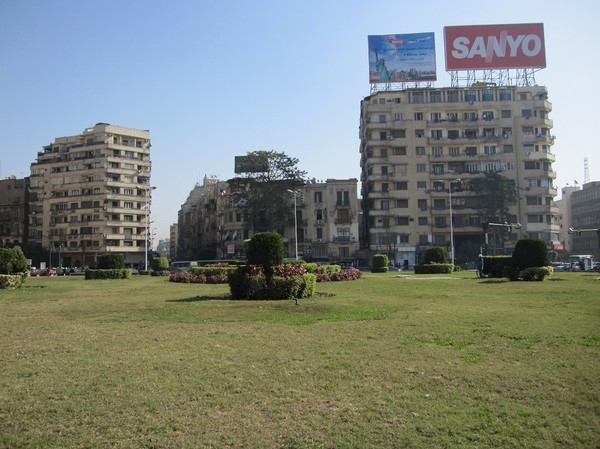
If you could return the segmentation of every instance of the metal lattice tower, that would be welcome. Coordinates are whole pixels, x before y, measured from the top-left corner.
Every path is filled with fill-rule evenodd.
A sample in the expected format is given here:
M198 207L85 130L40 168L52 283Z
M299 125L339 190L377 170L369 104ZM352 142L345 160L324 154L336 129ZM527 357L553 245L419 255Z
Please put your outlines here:
M587 157L585 157L584 160L584 183L589 183L590 181L589 166Z

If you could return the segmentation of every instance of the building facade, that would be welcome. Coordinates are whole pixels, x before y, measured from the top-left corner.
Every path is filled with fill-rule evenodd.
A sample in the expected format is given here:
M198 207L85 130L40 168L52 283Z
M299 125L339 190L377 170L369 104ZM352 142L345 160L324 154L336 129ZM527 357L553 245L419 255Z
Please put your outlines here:
M509 254L519 238L526 236L542 239L550 244L559 241L558 226L553 218L559 212L553 200L557 193L553 183L556 175L552 167L555 157L551 150L555 139L551 132L553 124L549 117L552 108L545 87L498 86L492 83L476 82L469 87L423 88L376 92L362 100L360 130L361 173L364 220L363 242L371 252L386 252L394 264L413 265L429 245L444 246L454 250L457 263L472 261L480 250L490 254ZM485 200L469 183L487 173L498 173L516 184L517 202L509 206L509 218L502 221L516 226L490 228L487 245L482 227L484 221L490 222L496 217L484 217L482 212Z
M572 245L571 252L575 254L588 254L593 255L596 260L600 259L600 234L597 229L600 229L600 181L594 181L583 184L582 189L572 193L571 198L571 205L572 227L576 231L572 233ZM576 230L587 230L582 232Z
M27 241L28 223L27 219L29 207L28 202L29 197L28 192L28 188L29 178L19 179L13 176L0 181L0 246L6 246L21 245Z
M571 197L574 192L580 190L580 186L569 186L561 188L561 199L556 201L556 204L558 208L557 223L559 227L559 239L561 243L555 246L555 249L561 259L566 260L566 256L572 251L572 236L569 232L569 229L572 228L572 212Z
M68 267L94 266L98 256L107 252L123 253L127 264L143 267L148 263L150 210L152 187L150 183L151 168L149 131L99 123L77 135L57 138L38 153L36 162L31 164L29 209L29 241L59 255L53 264Z
M360 208L357 196L358 179L337 180L329 179L324 182L310 182L295 192L290 192L289 201L280 205L296 213L285 227L283 233L286 257L310 260L345 262L350 263L356 259L359 248L359 230ZM244 257L243 242L254 234L251 224L246 221L243 205L236 203L236 195L232 194L227 182L205 177L203 184L194 188L181 208L178 215L178 260L237 259Z

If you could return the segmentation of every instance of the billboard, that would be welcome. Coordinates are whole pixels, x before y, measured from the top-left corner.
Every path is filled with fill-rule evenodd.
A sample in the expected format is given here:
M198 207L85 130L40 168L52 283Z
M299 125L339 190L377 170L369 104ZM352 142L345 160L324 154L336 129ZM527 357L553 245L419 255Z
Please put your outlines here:
M264 158L251 157L245 156L234 156L234 171L236 174L247 173L252 173L267 172L269 169L269 163L268 159Z
M415 33L417 34L374 35L368 36L369 64L369 80L371 84L418 81L436 81L435 41L434 33Z
M528 24L487 25L465 26L450 26L444 28L444 35L446 66L446 70L475 70L525 68L546 68L543 23L530 23Z

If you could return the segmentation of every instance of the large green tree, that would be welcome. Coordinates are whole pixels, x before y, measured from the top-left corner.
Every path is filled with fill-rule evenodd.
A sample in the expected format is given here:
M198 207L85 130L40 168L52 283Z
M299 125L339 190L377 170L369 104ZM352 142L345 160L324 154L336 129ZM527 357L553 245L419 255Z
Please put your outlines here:
M517 199L517 195L516 186L514 180L508 179L496 172L487 172L481 177L475 178L470 181L471 190L479 195L482 214L482 223L499 221L501 223L510 222L509 206L516 203Z
M244 211L246 221L251 224L254 233L274 231L282 232L286 225L293 219L292 210L289 206L292 202L290 190L294 191L304 185L306 173L297 167L298 159L289 156L282 152L260 150L247 153L243 160L243 164L235 170L240 172L238 177L228 180L233 202Z

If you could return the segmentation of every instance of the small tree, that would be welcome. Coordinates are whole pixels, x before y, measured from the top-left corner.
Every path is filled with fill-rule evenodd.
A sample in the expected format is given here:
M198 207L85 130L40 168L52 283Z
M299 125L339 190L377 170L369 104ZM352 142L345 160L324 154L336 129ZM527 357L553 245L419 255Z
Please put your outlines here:
M284 258L284 246L282 236L275 232L256 233L248 243L246 251L247 260L249 265L262 265L268 283L273 275L273 265L278 265L282 263Z
M388 267L389 260L387 255L385 254L377 254L373 256L372 263L372 267L371 272L376 273L387 272L389 268Z
M433 247L427 249L424 256L423 264L431 264L436 263L440 264L448 262L448 254L446 248L437 246Z
M98 269L123 269L125 266L124 256L122 254L112 253L106 253L102 255L98 258L97 265Z
M544 267L550 265L549 255L546 243L542 240L538 239L521 239L516 243L512 256L512 267L518 271L521 271L533 267Z

